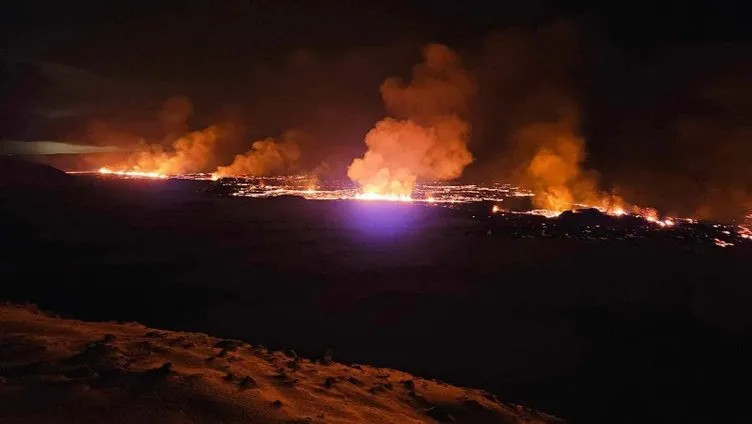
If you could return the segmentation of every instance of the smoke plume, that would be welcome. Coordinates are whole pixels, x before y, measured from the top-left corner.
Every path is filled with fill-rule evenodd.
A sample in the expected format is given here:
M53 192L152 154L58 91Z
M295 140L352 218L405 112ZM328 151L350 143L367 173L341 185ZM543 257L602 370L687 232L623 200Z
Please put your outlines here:
M214 175L218 177L239 176L259 176L278 175L294 170L301 156L301 150L296 140L296 132L288 132L285 136L283 141L278 141L272 138L268 138L254 142L249 151L241 155L236 155L231 165L218 167Z
M484 160L475 171L486 177L509 181L533 191L535 195L532 199L534 207L560 211L570 209L581 203L608 209L623 206L620 198L599 190L598 174L586 167L586 139L581 128L581 112L574 84L579 49L577 31L569 23L561 22L534 30L515 29L490 35L485 41L477 66L477 72L480 88L476 118L477 138L474 145L476 153Z
M188 132L189 127L188 122L193 113L193 105L189 98L185 96L173 96L164 103L158 117L163 130L165 134L165 140L171 142Z
M685 104L693 105L692 113L675 113L676 116L666 117L662 131L642 127L622 136L627 142L637 139L649 141L639 154L627 155L613 170L615 182L629 198L652 205L671 214L723 221L740 221L752 211L752 168L748 165L752 154L752 129L749 124L752 113L752 79L746 76L740 77L719 75L704 88L686 88L676 96Z
M96 166L103 166L114 171L131 171L170 175L201 172L205 172L215 169L218 163L223 163L239 150L238 146L244 136L244 126L241 118L236 114L225 112L211 119L214 124L202 130L190 131L190 121L193 111L192 101L184 96L174 96L164 102L153 124L159 123L160 131L144 131L144 133L151 133L149 137L137 136L135 131L120 131L104 123L90 126L89 137L98 140L102 144L120 146L122 150L132 152L124 156L92 158Z
M475 90L475 85L467 73L461 66L458 56L447 47L439 44L431 44L423 49L424 62L413 67L411 82L406 83L400 78L388 78L379 89L387 109L392 116L381 120L367 133L365 140L368 150L362 158L356 158L348 168L348 176L360 185L364 193L404 196L410 196L417 179L445 180L459 177L464 169L474 159L467 148L470 126L463 118L467 111L468 102Z
M580 134L578 114L574 105L570 105L558 113L554 119L525 125L516 130L512 136L512 141L518 150L524 152L513 178L515 182L534 191L535 196L532 200L534 206L539 208L560 211L571 209L578 205L593 206L609 210L626 207L625 203L619 196L601 191L598 182L598 175L595 171L586 169L583 164L586 154L584 137Z
M173 142L171 150L166 150L162 144L143 145L139 150L132 154L128 160L128 168L132 170L170 175L204 171L213 159L213 151L219 136L219 127L211 126L206 129L189 133L179 138Z

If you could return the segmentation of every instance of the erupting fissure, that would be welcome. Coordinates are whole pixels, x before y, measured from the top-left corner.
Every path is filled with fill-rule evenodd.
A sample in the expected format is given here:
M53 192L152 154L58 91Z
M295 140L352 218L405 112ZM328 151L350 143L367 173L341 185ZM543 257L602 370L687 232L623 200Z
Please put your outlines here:
M387 109L393 116L381 120L366 134L365 141L368 149L362 158L354 159L348 169L348 177L361 186L360 199L405 200L411 198L417 179L448 180L460 177L464 168L474 159L467 148L470 126L462 116L466 113L468 99L475 90L475 85L460 63L458 56L448 47L438 44L429 44L423 51L424 61L413 68L411 82L405 83L399 78L390 78L383 83L380 90Z
M388 115L374 124L364 137L366 150L362 157L353 159L347 168L347 176L359 189L334 196L347 199L410 202L453 202L445 198L435 199L416 189L422 184L457 179L474 160L468 146L471 130L468 116L471 102L477 91L476 83L453 50L441 44L429 44L422 50L422 61L414 66L409 81L396 77L386 79L379 88ZM552 218L564 211L582 208L593 208L611 216L634 215L661 227L672 227L678 218L662 217L655 209L640 207L626 201L620 194L626 192L633 201L640 197L625 190L621 184L612 192L600 189L598 173L586 166L586 142L581 127L580 107L573 90L557 78L528 71L536 68L542 56L557 56L544 48L550 36L546 35L529 45L511 38L502 40L502 45L518 53L521 63L503 61L494 70L512 69L514 75L500 83L507 88L489 94L508 103L507 117L498 116L503 123L493 134L494 142L505 143L502 179L526 190L535 212ZM230 164L216 167L224 154L239 151L226 149L222 143L232 131L227 125L213 125L201 130L189 132L188 120L192 113L190 99L178 97L167 100L159 117L166 135L161 143L138 142L134 153L117 163L100 168L98 172L126 177L162 179L204 173L203 178L217 180L227 177L251 177L290 175L301 170L301 145L310 146L300 132L289 131L276 138L268 137L255 141L245 153L236 155ZM569 39L566 53L555 68L565 74L571 67L575 42ZM568 28L558 28L551 33L567 40ZM506 59L513 56L503 48L495 57ZM708 214L686 212L689 216L706 218ZM473 74L482 85L484 80L473 67ZM477 155L483 155L483 149L476 145Z
M107 175L111 174L116 175L128 177L145 178L165 179L168 178L168 175L155 172L126 171L116 171L109 169L111 168L103 167L98 170L99 174Z

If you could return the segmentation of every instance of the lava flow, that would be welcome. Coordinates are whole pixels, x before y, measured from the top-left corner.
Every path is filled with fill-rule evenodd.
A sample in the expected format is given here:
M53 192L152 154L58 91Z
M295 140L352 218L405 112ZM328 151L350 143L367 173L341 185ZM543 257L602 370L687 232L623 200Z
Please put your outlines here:
M103 167L98 170L98 174L109 175L115 175L125 177L143 178L162 179L167 179L168 175L155 172L145 172L130 170L112 170L106 167Z

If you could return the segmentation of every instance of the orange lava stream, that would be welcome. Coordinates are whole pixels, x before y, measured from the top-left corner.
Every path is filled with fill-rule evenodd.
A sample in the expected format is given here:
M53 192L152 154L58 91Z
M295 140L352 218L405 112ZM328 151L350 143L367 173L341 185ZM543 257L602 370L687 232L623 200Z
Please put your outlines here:
M168 175L155 172L128 171L118 171L112 170L106 167L103 167L98 170L98 174L109 175L116 175L121 176L142 178L161 179L167 179Z

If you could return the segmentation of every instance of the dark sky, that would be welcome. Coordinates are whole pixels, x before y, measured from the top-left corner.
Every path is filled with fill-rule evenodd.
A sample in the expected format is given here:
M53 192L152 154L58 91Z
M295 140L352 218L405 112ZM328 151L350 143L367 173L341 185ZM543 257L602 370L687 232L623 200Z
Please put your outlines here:
M305 131L311 143L303 150L312 165L332 156L351 158L363 152L363 134L385 113L377 87L389 76L406 75L420 57L420 47L428 42L441 42L457 50L479 82L470 147L477 159L466 174L482 178L495 175L506 155L504 136L519 120L541 119L540 86L554 92L552 105L564 98L579 108L581 130L587 141L588 165L600 171L604 184L625 185L623 181L644 179L639 188L659 180L686 186L681 193L710 189L701 181L721 179L725 191L739 180L744 191L752 184L750 172L716 172L731 157L733 170L748 153L748 122L752 122L752 38L750 6L742 1L525 2L419 1L90 1L40 1L6 2L0 7L0 139L64 139L75 142L92 142L92 127L105 124L109 131L152 137L158 134L155 124L162 102L175 95L189 96L195 108L190 127L199 128L220 120L236 120L243 129L237 148L258 137L275 136L291 128ZM691 175L690 182L675 182L675 175ZM534 118L520 110L535 109Z
M394 48L401 43L411 46L429 41L440 42L460 50L473 50L488 34L514 27L535 28L560 19L575 22L584 39L606 45L607 54L617 55L616 59L639 57L648 62L664 48L750 43L749 10L742 1L658 2L567 2L545 1L494 2L440 1L168 1L34 1L6 2L0 9L0 50L4 68L1 104L7 135L22 137L28 128L12 129L26 105L49 100L62 105L56 116L75 114L76 102L132 103L148 109L165 97L176 94L189 95L196 104L199 114L209 114L228 104L253 105L248 80L261 65L275 67L296 51L309 51L322 57L341 55L359 48ZM90 91L114 90L112 96L103 100L84 92L89 81L99 77L103 86ZM39 63L70 67L38 70ZM376 87L363 87L376 93ZM376 63L375 67L390 67Z

